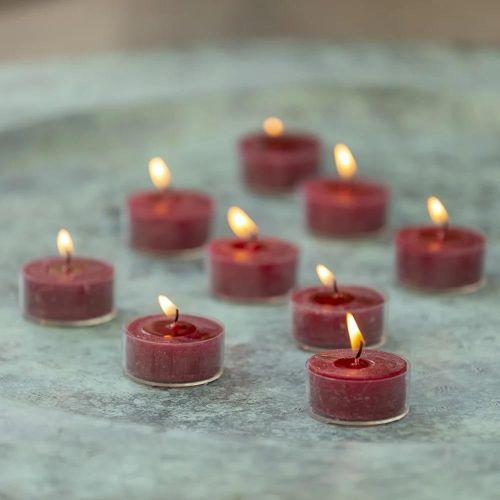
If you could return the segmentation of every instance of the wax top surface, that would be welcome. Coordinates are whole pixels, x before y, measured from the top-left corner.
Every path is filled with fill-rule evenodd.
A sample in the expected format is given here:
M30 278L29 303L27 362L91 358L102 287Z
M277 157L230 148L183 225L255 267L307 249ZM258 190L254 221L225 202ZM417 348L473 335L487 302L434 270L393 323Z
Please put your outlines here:
M394 354L385 352L367 349L362 352L362 360L370 362L369 366L361 368L347 368L341 365L336 365L336 360L355 358L352 349L337 349L335 350L327 351L316 354L309 359L306 365L311 372L328 378L367 381L379 380L389 378L403 374L407 371L407 361L403 358Z
M111 280L114 276L114 269L112 265L100 260L78 256L72 257L70 269L66 273L64 270L66 260L62 257L54 256L33 260L25 264L22 269L22 273L29 281L44 284L76 285L97 283Z
M381 293L374 289L366 287L354 285L343 285L338 287L339 301L328 300L335 297L332 289L324 286L318 286L298 289L293 292L292 297L292 301L306 305L310 305L313 308L337 309L341 311L347 311L355 309L362 309L379 306L385 302L385 298Z
M242 137L240 141L241 147L247 151L251 149L257 151L272 154L276 152L281 154L288 153L296 154L302 151L307 152L319 149L319 139L312 134L298 131L285 131L281 136L270 136L262 131L259 131Z
M178 219L187 218L191 219L197 216L206 217L207 212L213 212L215 204L212 198L208 195L199 191L183 189L168 189L165 191L154 190L138 191L133 193L129 196L127 201L130 213L134 218L174 218Z
M203 342L221 335L224 331L223 325L216 321L205 317L185 314L181 314L178 319L178 323L183 323L183 326L191 326L195 328L185 328L186 335L171 335L163 336L146 331L156 322L164 323L167 319L164 314L156 314L136 318L126 325L125 331L127 335L134 337L146 342L159 343L181 344Z
M299 251L296 246L284 240L270 237L259 237L254 243L239 239L235 238L221 238L211 241L209 247L209 251L213 257L226 258L239 264L243 265L247 264L252 265L260 263L262 264L280 262L297 259Z
M450 251L457 250L481 248L485 245L486 239L484 235L478 231L469 228L457 226L452 226L447 230L446 237L442 239L442 228L435 226L409 226L399 230L396 235L396 244L401 246L411 246L420 247L432 251L437 251L441 249L445 249Z
M389 194L389 188L385 185L372 180L356 176L350 179L342 179L338 177L324 177L312 179L304 183L303 189L319 198L323 197L328 199L337 198L341 201L347 202L351 200L356 200L356 203L369 203L376 200L388 198Z

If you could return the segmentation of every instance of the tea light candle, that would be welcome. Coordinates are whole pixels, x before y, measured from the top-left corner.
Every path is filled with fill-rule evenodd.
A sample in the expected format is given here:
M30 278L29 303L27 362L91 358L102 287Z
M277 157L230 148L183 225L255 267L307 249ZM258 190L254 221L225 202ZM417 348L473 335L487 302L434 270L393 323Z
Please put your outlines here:
M258 193L277 194L290 192L304 179L312 175L318 170L321 156L321 145L319 139L314 135L301 132L294 132L284 131L284 124L279 118L269 117L263 123L263 131L249 134L241 138L238 145L243 183L250 189Z
M323 422L342 425L365 426L384 424L398 420L406 416L409 409L407 401L409 374L409 363L401 357L390 353L371 350L363 350L363 337L353 316L348 313L346 318L352 348L327 351L316 354L307 361L309 404L310 413L315 418Z
M224 328L222 324L206 317L184 314L180 314L176 306L165 295L160 295L158 299L164 314L156 314L135 318L124 327L124 372L135 381L148 385L164 387L187 387L206 384L219 378L223 371L224 343Z
M367 346L375 347L381 345L384 340L384 310L385 300L382 294L371 288L354 285L345 285L339 286L333 273L325 266L320 264L316 268L318 276L323 285L294 290L291 297L292 313L292 328L295 341L299 347L305 350L321 350L343 348L349 348L349 343L345 318L347 310L355 314L364 334L365 341Z
M213 294L220 298L232 300L247 301L267 301L279 299L288 293L295 284L299 252L296 246L280 239L268 237L259 237L257 225L244 211L237 207L231 207L228 212L228 223L238 238L220 238L210 242L207 253L208 271L211 289Z
M112 319L116 313L113 303L113 293L114 271L113 266L103 261L89 258L73 256L74 245L70 233L65 229L60 229L57 238L57 246L61 257L48 257L31 261L25 264L22 268L20 278L20 296L21 308L25 317L30 320L44 325L79 326L89 326L103 323Z
M171 175L169 168L161 158L152 158L149 163L149 171L151 179L157 189L132 193L127 200L127 211L129 238L129 242L132 248L140 251L164 254L178 254L199 249L208 239L213 219L215 206L214 201L206 194L191 190L169 188Z
M357 167L355 159L348 147L342 144L337 144L334 149L334 158L340 178L318 178L307 181L302 185L301 196L306 227L313 234L323 237L348 237L357 236L378 231L385 225L387 209L389 201L389 190L387 186L367 179L362 179L355 177Z
M430 197L427 202L429 214L436 226L412 226L403 228L397 232L395 237L396 257L396 271L398 280L404 285L420 289L432 291L456 291L469 292L477 290L483 282L483 266L486 243L486 239L483 234L470 228L450 226L448 213L438 198Z

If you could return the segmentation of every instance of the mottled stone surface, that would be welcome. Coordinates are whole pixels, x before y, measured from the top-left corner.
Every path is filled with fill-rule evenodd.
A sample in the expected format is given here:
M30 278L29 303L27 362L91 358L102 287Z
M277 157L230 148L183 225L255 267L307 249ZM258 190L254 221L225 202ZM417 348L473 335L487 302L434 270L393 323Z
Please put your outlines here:
M0 230L2 235L0 321L0 498L170 498L174 499L311 498L383 499L388 498L498 498L500 487L500 364L499 360L500 240L500 98L498 91L500 52L484 49L402 45L336 45L283 43L99 57L32 64L0 65ZM308 355L295 349L290 336L288 307L230 305L208 296L202 262L159 261L132 254L123 243L121 212L125 193L148 184L146 162L151 155L165 155L177 184L210 190L219 201L218 234L227 233L223 212L232 203L249 211L265 233L279 234L303 245L300 284L314 283L314 266L318 261L333 266L340 280L378 286L390 295L387 350L402 354L412 362L411 415L396 424L366 429L330 427L312 420L306 413L304 364ZM320 133L329 147L340 140L350 144L357 155L360 171L377 178L391 178L393 199L390 230L374 239L336 242L314 240L302 232L297 199L261 199L245 193L238 183L234 143L239 134L255 126L270 113ZM128 317L157 310L156 294L165 292L185 311L204 313L222 320L227 326L226 374L216 383L191 390L156 390L135 384L121 375L120 326ZM74 330L43 328L21 319L17 304L17 270L26 259L55 252L54 234L62 224L72 230L78 253L109 259L116 264L119 318L102 327ZM419 295L400 289L393 284L391 230L405 223L426 220L425 196L436 193L446 204L454 222L473 225L488 232L488 286L472 296ZM329 154L325 153L325 170L329 170Z

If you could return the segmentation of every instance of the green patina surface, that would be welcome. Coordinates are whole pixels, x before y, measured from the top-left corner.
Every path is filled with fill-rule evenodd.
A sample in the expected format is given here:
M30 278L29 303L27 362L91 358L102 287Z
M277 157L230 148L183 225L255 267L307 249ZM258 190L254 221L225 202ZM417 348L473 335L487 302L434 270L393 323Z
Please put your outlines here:
M0 260L0 498L181 498L194 499L287 498L498 498L500 454L499 272L500 236L500 99L497 84L500 73L500 51L433 46L353 44L340 45L279 43L98 57L0 66L0 230L2 237ZM278 234L302 244L300 284L313 283L316 262L332 265L340 280L377 286L389 294L387 350L402 354L412 362L411 415L396 424L365 429L325 426L311 419L306 412L304 364L308 355L295 349L289 332L289 307L230 305L209 297L202 262L160 261L132 254L124 245L121 214L125 193L148 185L146 163L152 155L164 155L172 168L175 184L209 190L219 202L217 234L228 233L223 216L228 205L239 204L259 222L263 233ZM345 242L317 241L303 233L297 199L258 199L244 192L238 182L235 140L270 114L320 133L330 148L336 140L348 143L357 155L360 172L392 181L393 197L390 229L374 239ZM135 315L157 311L156 295L165 292L184 310L219 318L227 327L226 373L217 383L190 390L157 390L135 384L121 375L121 324ZM101 327L73 330L46 328L24 322L17 306L17 272L26 259L55 252L54 236L62 224L72 231L78 253L114 261L117 271L116 297L120 311L116 320ZM488 236L488 287L471 296L420 295L400 289L393 284L391 230L403 224L426 220L425 197L436 193L446 204L454 222L484 229ZM329 153L325 152L325 171L329 170Z

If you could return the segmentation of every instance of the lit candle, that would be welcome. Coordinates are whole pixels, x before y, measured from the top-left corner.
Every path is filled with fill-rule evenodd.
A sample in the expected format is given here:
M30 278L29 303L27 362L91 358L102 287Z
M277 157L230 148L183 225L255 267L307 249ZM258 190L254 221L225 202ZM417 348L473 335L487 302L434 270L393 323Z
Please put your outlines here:
M220 298L232 300L249 301L266 301L279 299L286 295L295 284L299 252L296 246L288 242L276 238L259 236L258 227L255 223L244 211L237 207L233 207L228 210L228 223L238 238L221 238L211 241L208 247L208 263L210 284L213 294Z
M323 286L314 286L295 290L291 295L293 337L300 348L307 350L320 350L349 347L345 317L347 311L354 313L363 331L367 347L373 347L380 346L384 340L384 310L385 300L383 295L374 289L356 285L339 285L332 271L325 266L320 264L316 268L317 274Z
M316 354L307 361L309 405L311 415L318 420L328 423L346 425L365 426L383 424L399 420L408 414L407 398L409 375L409 363L403 358L391 353L365 349L363 336L353 316L347 312L346 319L352 350L342 349L327 351Z
M149 174L156 189L136 192L130 195L127 201L127 214L130 245L136 250L161 254L177 254L195 251L204 245L210 234L215 208L215 203L208 195L196 191L184 189L174 189L170 188L171 174L169 168L161 158L156 157L151 159L149 163Z
M25 264L21 271L21 282L20 298L22 311L26 318L38 323L49 325L80 326L88 326L105 322L111 320L115 315L113 296L114 268L109 264L99 260L75 256L73 241L69 232L65 229L61 229L57 236L57 246L61 257L48 257L31 261Z
M239 152L241 163L243 181L248 188L259 193L269 194L290 192L304 179L314 174L317 170L320 162L321 152L321 145L319 139L314 135L302 132L291 132L286 130L282 121L275 117L269 117L263 123L263 131L249 134L242 137L239 143Z
M395 236L396 258L396 269L398 280L405 285L425 290L470 292L479 288L483 282L483 266L486 243L486 237L481 233L472 229L450 225L447 210L437 197L429 197L428 202L428 212L435 226L411 226L400 229Z
M339 178L316 178L305 182L302 187L302 201L306 227L313 234L324 237L344 237L357 236L378 231L385 225L387 209L389 201L389 190L387 186L371 180L356 177L357 165L355 159L348 147L342 144L337 144L334 149L334 158Z
M158 300L163 313L135 318L124 327L124 371L133 380L148 385L166 387L187 387L206 384L219 378L223 370L224 342L224 326L217 321L205 317L188 314L180 314L178 308L165 295L159 295Z

